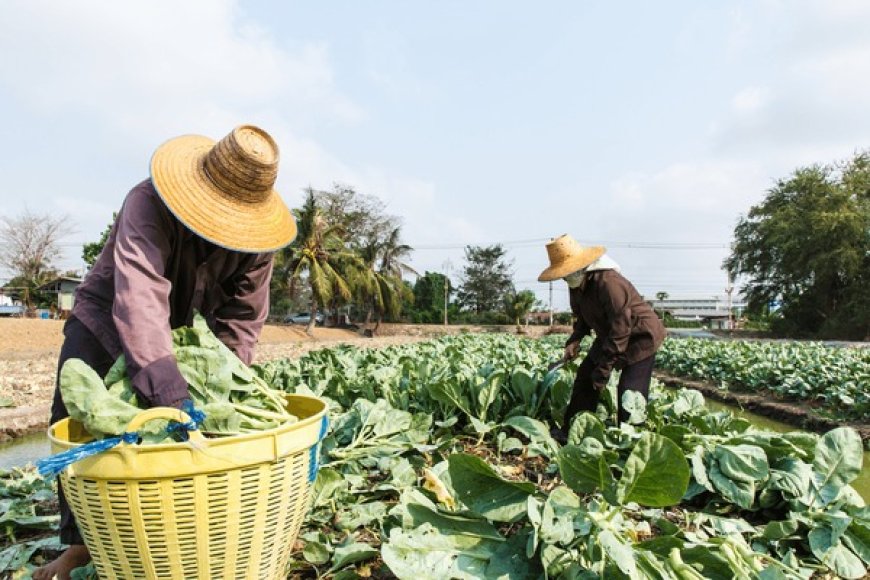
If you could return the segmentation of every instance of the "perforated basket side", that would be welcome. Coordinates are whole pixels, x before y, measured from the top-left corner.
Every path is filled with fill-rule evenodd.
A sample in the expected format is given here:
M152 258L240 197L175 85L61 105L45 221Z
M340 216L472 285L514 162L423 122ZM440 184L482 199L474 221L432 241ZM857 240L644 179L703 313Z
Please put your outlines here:
M101 578L179 578L241 579L246 578L282 578L295 539L306 513L311 484L309 480L310 450L303 450L273 462L220 472L175 479L108 481L62 475L61 482Z

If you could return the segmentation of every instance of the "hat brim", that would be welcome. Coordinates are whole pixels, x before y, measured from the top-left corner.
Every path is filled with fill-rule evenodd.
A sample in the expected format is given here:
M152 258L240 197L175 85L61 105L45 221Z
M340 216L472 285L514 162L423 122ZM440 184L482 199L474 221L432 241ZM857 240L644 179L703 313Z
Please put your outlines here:
M556 280L582 269L590 265L604 254L606 249L600 245L595 247L587 248L581 252L545 269L538 277L538 281L545 282Z
M197 135L186 135L169 140L158 148L153 155L150 164L152 182L161 198L172 213L191 230L206 240L228 249L251 253L262 253L275 251L291 243L296 236L297 227L292 215L278 193L273 188L261 201L249 202L228 195L215 186L203 170L203 159L215 143L212 139Z

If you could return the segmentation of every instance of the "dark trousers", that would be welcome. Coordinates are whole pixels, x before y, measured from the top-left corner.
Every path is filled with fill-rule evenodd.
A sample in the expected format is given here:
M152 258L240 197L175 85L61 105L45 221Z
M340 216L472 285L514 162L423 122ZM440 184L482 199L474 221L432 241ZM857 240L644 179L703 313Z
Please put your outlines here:
M573 387L572 396L565 414L564 429L568 430L575 415L584 411L595 412L601 394L593 386L592 373L596 365L587 356L578 368ZM647 399L655 360L655 354L647 358L632 364L626 365L622 370L617 389L617 401L619 422L628 420L628 414L622 409L622 396L628 390L639 392Z
M59 387L60 371L65 361L72 358L77 358L82 360L94 369L101 377L105 376L114 362L113 358L100 344L96 338L85 325L75 318L71 316L64 325L64 342L59 356L56 386L52 405L50 422L53 424L69 415L62 399ZM71 545L84 543L77 526L75 519L65 498L59 479L58 480L58 494L60 514L60 539L62 543Z

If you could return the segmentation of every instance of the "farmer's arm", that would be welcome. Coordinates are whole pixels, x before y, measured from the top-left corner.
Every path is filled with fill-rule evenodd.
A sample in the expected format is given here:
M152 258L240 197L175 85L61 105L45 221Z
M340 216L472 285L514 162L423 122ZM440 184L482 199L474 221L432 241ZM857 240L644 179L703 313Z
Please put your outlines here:
M168 213L156 196L130 195L118 217L117 234L114 251L115 271L114 279L115 293L112 313L126 361L127 369L135 391L152 406L177 406L179 402L189 396L187 384L178 369L172 348L169 303L171 282L164 277L166 259L170 251Z
M255 346L269 311L269 290L273 264L273 254L259 254L247 270L236 279L235 291L230 299L215 311L215 334L246 364L251 364Z
M575 317L575 321L573 325L573 331L565 343L565 351L563 357L567 360L573 359L577 354L580 342L584 337L590 333L591 329L585 322L578 312L574 312Z
M605 389L611 373L618 359L627 349L631 333L631 316L629 286L617 280L602 284L600 295L601 305L607 319L609 328L607 332L600 337L602 349L602 355L592 374L593 385L600 390Z

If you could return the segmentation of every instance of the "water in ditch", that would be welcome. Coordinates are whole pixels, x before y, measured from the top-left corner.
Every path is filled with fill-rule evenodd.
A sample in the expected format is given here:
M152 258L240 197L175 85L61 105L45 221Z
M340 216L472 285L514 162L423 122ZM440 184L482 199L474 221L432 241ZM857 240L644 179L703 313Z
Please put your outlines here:
M24 466L50 454L50 443L45 433L39 432L14 439L12 442L0 443L0 470Z

